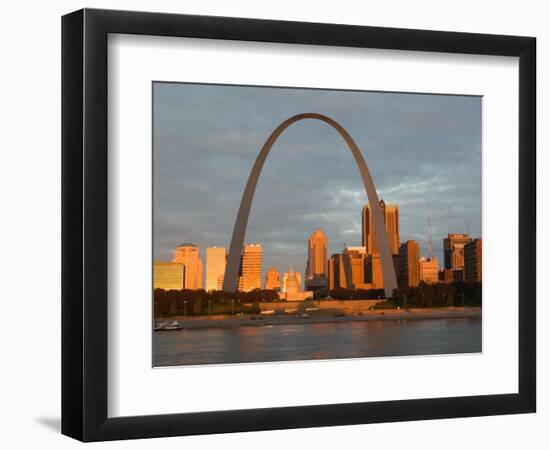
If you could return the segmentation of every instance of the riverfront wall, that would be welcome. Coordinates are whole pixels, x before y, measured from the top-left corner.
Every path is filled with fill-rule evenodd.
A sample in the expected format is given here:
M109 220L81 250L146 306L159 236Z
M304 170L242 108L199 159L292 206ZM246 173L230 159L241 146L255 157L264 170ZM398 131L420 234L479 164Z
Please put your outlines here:
M261 303L259 304L261 311L268 311L273 310L276 312L284 312L285 310L296 309L300 312L305 312L306 308L318 308L321 310L329 310L340 311L347 314L367 311L369 308L384 300L323 300L319 301L308 301L286 302L277 302Z

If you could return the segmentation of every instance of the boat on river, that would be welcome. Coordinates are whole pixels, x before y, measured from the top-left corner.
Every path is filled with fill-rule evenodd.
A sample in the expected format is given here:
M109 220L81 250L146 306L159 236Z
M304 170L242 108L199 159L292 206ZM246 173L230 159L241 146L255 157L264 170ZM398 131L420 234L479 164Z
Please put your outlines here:
M179 330L184 328L184 325L180 322L177 320L175 320L166 325L160 325L155 327L155 331L168 331Z

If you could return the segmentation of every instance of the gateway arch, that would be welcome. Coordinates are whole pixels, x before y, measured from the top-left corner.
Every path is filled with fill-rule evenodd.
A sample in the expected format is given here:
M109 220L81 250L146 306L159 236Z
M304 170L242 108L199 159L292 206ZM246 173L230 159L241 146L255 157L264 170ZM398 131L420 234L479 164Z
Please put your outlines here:
M306 119L313 119L322 121L333 127L346 142L354 157L363 180L368 200L372 211L375 230L377 236L386 298L390 297L397 284L389 240L385 229L384 218L379 203L375 187L367 166L358 147L349 134L339 123L325 115L314 113L303 113L291 117L280 124L272 133L264 144L254 164L247 182L241 201L234 227L228 256L223 285L223 290L229 292L236 292L240 266L241 255L250 211L256 187L264 164L271 149L278 138L291 124Z

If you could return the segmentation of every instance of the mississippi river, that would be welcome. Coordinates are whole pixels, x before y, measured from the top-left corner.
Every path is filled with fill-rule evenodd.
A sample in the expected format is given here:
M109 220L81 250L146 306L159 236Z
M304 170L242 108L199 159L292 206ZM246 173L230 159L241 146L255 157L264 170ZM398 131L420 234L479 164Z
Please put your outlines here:
M287 324L260 326L244 326L232 328L211 328L153 332L154 366L164 366L305 360L370 357L467 353L481 352L482 332L480 318L453 318L449 319L404 320L379 320L335 323Z

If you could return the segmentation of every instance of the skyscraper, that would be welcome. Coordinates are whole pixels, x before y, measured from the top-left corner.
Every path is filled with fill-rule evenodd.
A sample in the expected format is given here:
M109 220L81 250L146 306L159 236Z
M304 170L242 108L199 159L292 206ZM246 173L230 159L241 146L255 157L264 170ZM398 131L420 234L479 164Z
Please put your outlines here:
M206 247L206 280L205 287L207 291L218 290L218 281L220 276L223 277L226 266L226 251L225 247Z
M327 261L328 241L323 230L319 229L312 233L308 241L308 257L306 269L306 285L308 289L318 289L326 286L327 270Z
M444 269L462 270L464 266L464 245L471 241L470 237L466 234L458 233L449 233L447 238L443 238L444 258Z
M238 284L238 290L245 292L251 291L255 289L261 289L262 273L262 246L259 244L245 244L241 256L240 274Z
M176 248L173 262L180 263L183 265L184 273L184 278L183 289L202 289L202 260L200 256L199 248L195 245L191 243L183 243Z
M469 282L482 282L482 238L477 238L467 243L464 247L464 281Z
M367 282L371 289L383 289L384 287L382 269L380 258L379 254L370 254L372 255L367 255L365 269L365 278Z
M367 256L365 247L346 247L343 251L342 259L344 266L344 271L349 274L349 278L350 282L347 287L349 289L367 289L371 287L366 285L366 260Z
M265 289L268 290L280 290L280 279L279 274L276 268L274 267L270 267L267 271L265 277Z
M330 290L338 288L346 288L347 286L346 275L344 269L343 258L341 254L332 254L328 262L328 286Z
M328 281L329 289L334 289L341 288L354 290L361 289L367 290L372 289L384 289L381 263L379 254L367 255L364 247L346 247L341 254L333 254L329 260Z
M419 269L420 249L418 243L412 239L400 245L399 254L400 269L399 272L400 275L399 280L399 287L415 287L419 285L420 278L419 275Z
M351 267L349 263L349 257L342 254L332 254L328 264L329 266L329 289L335 289L339 288L350 289L352 288L352 280Z
M398 205L392 204L387 204L382 200L380 200L380 204L384 218L386 233L387 233L390 245L391 253L395 255L399 253L400 240L399 227L399 210ZM371 210L369 204L367 204L363 207L362 214L362 244L366 249L367 255L379 253L375 228Z

